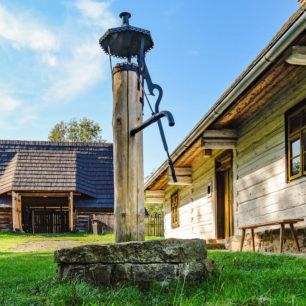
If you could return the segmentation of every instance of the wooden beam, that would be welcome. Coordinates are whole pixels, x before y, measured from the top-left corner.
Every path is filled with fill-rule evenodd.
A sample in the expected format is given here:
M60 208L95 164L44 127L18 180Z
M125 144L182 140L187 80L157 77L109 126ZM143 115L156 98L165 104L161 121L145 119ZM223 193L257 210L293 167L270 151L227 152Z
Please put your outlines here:
M202 135L204 139L205 138L220 138L225 139L223 138L237 139L238 137L238 135L237 130L233 129L222 129L220 130L205 130Z
M68 199L69 207L69 228L72 233L74 228L73 221L73 192L70 192Z
M69 192L63 193L65 192L56 193L52 193L48 192L46 193L38 192L40 193L34 192L25 192L27 193L22 192L18 194L20 194L23 197L66 197L70 195L70 193ZM81 196L81 193L74 192L73 195L76 196ZM9 192L6 194L11 195L12 195L12 192Z
M184 167L180 168L178 167L173 168L175 169L175 172L177 176L191 176L192 174L192 168L190 167ZM169 172L169 175L171 175L171 172Z
M208 158L212 156L212 149L204 149L203 156L203 157Z
M207 138L203 138L203 142L208 143L216 143L221 142L226 144L227 143L236 143L236 140L234 139L229 139L225 138L223 139L219 139L215 138L217 139Z
M18 192L17 197L17 210L18 222L18 226L20 231L23 231L22 222L22 201L21 196Z
M219 149L234 149L236 148L237 140L238 135L236 130L232 129L222 129L218 130L207 130L203 132L202 137L202 143L201 145L204 150Z
M169 168L168 177L168 185L191 185L193 181L192 180L192 169L191 167L185 168L176 168L175 166L175 170L177 181L178 182L174 182L174 181Z
M163 204L164 202L164 197L146 197L145 199L145 203L148 204Z
M237 142L236 140L228 139L212 139L202 138L202 147L205 149L235 149L237 144Z
M148 191L145 191L145 195L148 197L153 196L157 196L164 197L165 193L165 190L156 190L154 191L150 190L146 190Z
M18 208L18 193L14 191L12 193L12 215L13 231L19 230L19 223L17 210Z

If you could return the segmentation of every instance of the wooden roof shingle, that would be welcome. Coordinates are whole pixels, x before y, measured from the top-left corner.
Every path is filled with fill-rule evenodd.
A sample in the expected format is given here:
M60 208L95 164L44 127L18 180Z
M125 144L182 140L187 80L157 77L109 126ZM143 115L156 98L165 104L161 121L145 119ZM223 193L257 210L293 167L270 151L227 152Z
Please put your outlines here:
M113 145L109 143L59 143L39 141L22 141L0 140L0 195L12 191L32 191L37 192L52 191L79 192L87 196L86 201L77 201L78 206L93 207L113 207L114 203L113 168Z

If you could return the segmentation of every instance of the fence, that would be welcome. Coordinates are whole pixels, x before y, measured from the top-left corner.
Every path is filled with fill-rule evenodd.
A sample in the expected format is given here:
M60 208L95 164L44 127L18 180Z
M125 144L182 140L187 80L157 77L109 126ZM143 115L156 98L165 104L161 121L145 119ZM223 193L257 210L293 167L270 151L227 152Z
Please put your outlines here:
M148 236L164 236L164 218L163 214L156 214L154 215L145 217L145 234Z

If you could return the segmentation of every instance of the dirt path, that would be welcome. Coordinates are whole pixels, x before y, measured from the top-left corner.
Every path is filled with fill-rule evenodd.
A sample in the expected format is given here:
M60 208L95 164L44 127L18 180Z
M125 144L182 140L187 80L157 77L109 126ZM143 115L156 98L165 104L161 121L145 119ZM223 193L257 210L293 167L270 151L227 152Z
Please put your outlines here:
M97 242L89 241L91 242L77 241L66 241L60 240L56 241L52 240L54 241L33 241L18 245L17 247L9 250L9 252L21 252L42 251L56 250L60 249L67 248L83 245L90 244L101 244L106 242L102 242L98 241Z

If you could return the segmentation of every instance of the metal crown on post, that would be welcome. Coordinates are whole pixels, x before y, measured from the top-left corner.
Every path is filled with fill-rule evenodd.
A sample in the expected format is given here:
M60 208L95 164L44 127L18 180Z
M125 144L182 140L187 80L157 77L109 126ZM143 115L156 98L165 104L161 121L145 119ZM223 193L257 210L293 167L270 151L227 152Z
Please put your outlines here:
M158 96L155 104L154 111L151 107L152 112L152 116L136 128L130 131L131 137L148 126L157 121L164 148L166 152L173 179L175 182L177 181L173 164L169 152L161 120L162 117L167 117L169 126L174 126L175 124L172 114L168 111L159 111L159 107L163 93L162 87L152 82L145 60L145 55L154 45L150 31L132 26L129 23L130 13L126 12L123 12L119 15L122 20L122 26L116 28L108 29L104 35L99 40L100 45L106 54L119 58L126 58L130 64L132 58L137 56L138 68L138 80L142 82L142 94L141 101L143 104L144 98L144 81L146 81L147 87L150 95L155 96L154 92L155 88L158 92ZM149 100L147 99L150 106Z

